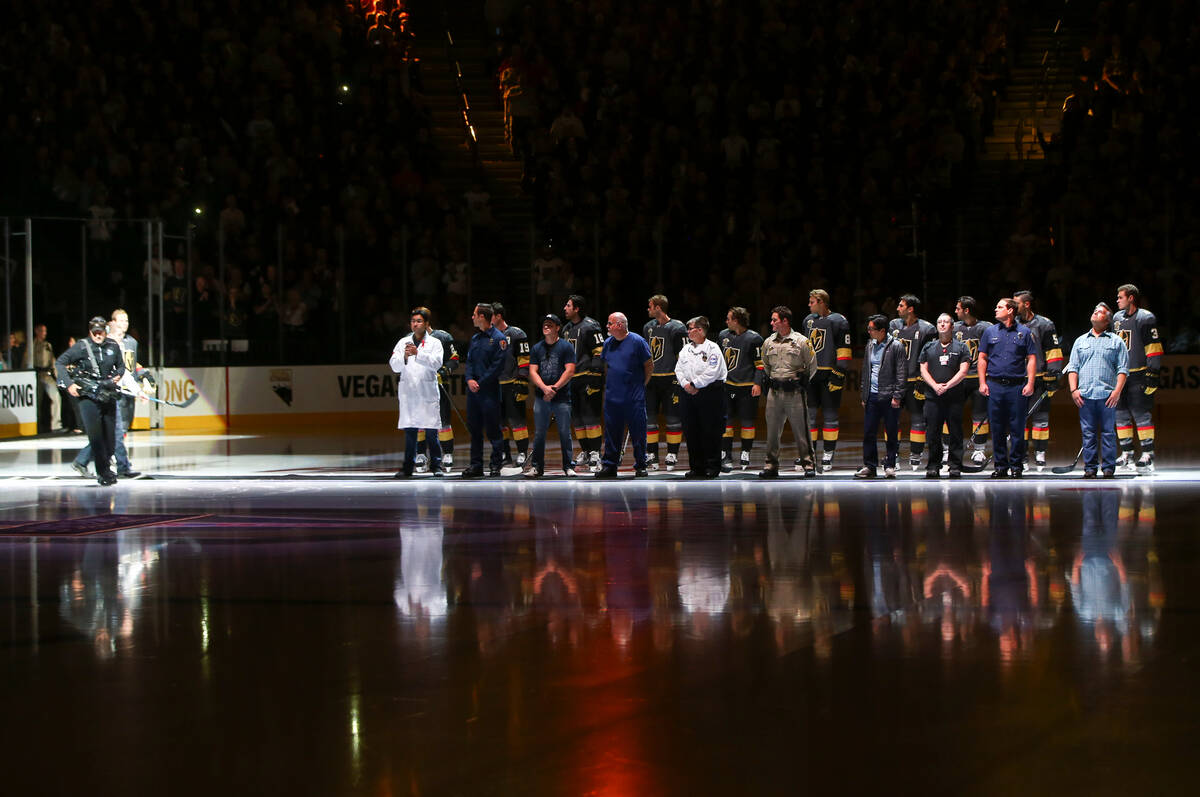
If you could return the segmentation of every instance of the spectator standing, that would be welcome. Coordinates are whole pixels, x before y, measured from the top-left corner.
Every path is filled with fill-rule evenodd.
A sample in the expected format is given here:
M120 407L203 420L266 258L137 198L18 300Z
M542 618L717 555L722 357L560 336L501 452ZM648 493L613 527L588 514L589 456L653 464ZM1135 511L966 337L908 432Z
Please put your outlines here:
M1109 330L1111 323L1111 310L1103 301L1095 307L1091 317L1092 328L1073 343L1066 371L1072 400L1079 409L1085 478L1096 478L1098 468L1102 468L1105 478L1114 478L1117 461L1116 408L1128 378L1129 352L1119 336Z

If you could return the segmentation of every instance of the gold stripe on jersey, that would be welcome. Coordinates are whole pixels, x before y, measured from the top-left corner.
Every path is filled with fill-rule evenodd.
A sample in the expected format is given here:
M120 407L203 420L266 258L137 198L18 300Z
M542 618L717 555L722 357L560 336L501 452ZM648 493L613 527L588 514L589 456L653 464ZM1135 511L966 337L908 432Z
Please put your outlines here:
M838 348L836 351L836 359L841 360L848 360L852 359L852 350L849 348Z

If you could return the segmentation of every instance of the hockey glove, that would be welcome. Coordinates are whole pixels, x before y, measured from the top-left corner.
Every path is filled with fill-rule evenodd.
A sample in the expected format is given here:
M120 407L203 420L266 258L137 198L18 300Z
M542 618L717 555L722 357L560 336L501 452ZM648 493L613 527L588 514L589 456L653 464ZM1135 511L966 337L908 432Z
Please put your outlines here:
M1145 377L1145 395L1153 395L1160 386L1160 372L1147 369Z
M1043 387L1048 397L1053 397L1058 387L1059 377L1060 375L1056 373L1045 373L1042 378Z
M846 376L844 372L834 369L830 373L827 383L828 390L832 392L841 390L845 387Z

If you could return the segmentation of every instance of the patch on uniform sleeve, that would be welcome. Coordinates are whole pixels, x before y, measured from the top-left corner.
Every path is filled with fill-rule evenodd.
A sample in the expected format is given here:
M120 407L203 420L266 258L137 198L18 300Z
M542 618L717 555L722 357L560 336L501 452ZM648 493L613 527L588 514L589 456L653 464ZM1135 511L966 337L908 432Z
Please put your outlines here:
M502 350L506 349L508 345L508 341L506 338L498 340L498 344Z
M714 368L718 363L719 357L715 354L711 354L708 358L708 364Z

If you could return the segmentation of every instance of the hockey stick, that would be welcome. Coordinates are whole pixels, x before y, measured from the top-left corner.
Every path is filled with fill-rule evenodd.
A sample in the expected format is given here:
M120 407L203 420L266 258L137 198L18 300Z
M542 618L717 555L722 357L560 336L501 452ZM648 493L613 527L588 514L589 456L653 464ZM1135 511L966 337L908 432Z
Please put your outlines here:
M1083 451L1082 446L1071 464L1066 466L1056 466L1051 469L1052 473L1061 475L1072 472L1078 464L1081 458Z
M965 473L976 473L980 472L987 467L991 459L989 455L981 465L969 465L963 464L960 469ZM1025 421L1028 422L1029 418L1035 413L1042 402L1049 394L1045 390L1041 394L1029 408L1025 417ZM985 418L980 421L972 432L972 437L987 419ZM993 429L993 435L995 434Z

